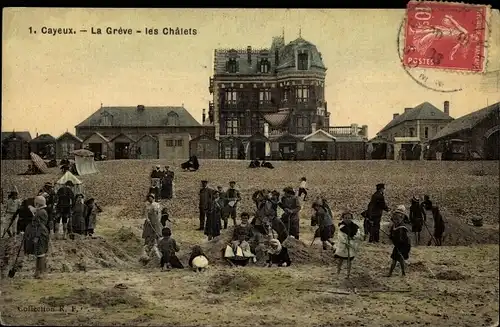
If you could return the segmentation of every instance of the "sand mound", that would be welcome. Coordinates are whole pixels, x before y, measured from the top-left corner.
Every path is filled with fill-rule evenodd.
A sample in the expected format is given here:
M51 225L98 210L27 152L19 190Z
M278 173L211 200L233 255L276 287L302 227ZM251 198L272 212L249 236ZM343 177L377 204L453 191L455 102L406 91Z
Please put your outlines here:
M212 281L209 285L207 292L212 293L219 294L227 292L245 292L251 290L260 285L259 279L249 274L244 271L239 271L236 273L230 273L224 272L213 276Z
M435 275L436 279L443 280L450 280L454 281L459 280L464 280L470 277L465 275L464 275L459 272L455 270L445 270L447 271L443 271L439 272Z
M134 308L143 307L148 303L127 289L113 287L109 289L96 289L80 288L72 290L70 294L63 296L56 296L42 297L40 300L41 303L54 307L73 305L86 305L99 308L105 308L122 304Z
M428 272L429 269L425 263L421 261L416 261L418 262L411 262L408 264L408 268L410 271L423 272Z
M497 244L500 240L500 236L498 227L489 226L475 227L453 218L448 218L447 221L445 234L443 242L443 246L464 246L478 244ZM420 245L427 245L430 240L433 239L434 229L433 219L431 218L426 221L427 228L425 224L420 235ZM382 227L383 232L380 233L381 242L391 244L391 242L386 234L387 232L388 235L390 227L387 225ZM414 235L411 231L411 226L407 225L411 239L412 237L412 244L415 244ZM435 245L434 240L431 245Z
M360 290L364 290L366 289L371 290L375 289L379 290L381 289L385 289L386 287L376 280L372 278L369 274L361 272L360 274L352 276L347 281L347 279L342 282L345 284L346 288L353 287L354 287Z
M103 268L124 268L132 266L133 260L130 256L115 245L102 238L88 238L77 235L74 240L54 240L50 242L47 260L47 267L49 272L61 272L84 271ZM3 239L0 245L0 253L5 252L9 257L9 266L12 266L23 237L19 236L7 239ZM21 270L28 271L34 271L35 267L35 259L31 256L25 256L21 249L19 262L22 262Z

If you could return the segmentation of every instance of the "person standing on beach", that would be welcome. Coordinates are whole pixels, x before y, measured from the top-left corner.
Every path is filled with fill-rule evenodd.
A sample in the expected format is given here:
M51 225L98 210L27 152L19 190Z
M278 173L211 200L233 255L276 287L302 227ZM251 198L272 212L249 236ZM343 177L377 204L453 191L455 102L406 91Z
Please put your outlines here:
M376 192L372 196L370 202L368 206L368 214L370 227L369 243L378 243L380 239L380 228L381 218L384 211L388 212L390 210L387 205L384 198L385 184L381 183L376 185Z

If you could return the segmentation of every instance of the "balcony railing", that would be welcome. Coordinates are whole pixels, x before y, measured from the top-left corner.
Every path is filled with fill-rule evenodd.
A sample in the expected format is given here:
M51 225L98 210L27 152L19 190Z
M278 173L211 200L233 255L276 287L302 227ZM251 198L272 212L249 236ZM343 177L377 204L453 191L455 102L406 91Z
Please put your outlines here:
M336 127L321 128L330 134L334 136L345 136L352 135L352 130L351 126L334 126Z
M301 102L289 101L276 102L274 103L270 101L260 102L262 101L228 101L226 102L221 102L220 106L220 110L230 111L233 110L259 109L263 109L265 110L269 109L290 108L296 108L299 110L317 110L318 106L316 101Z

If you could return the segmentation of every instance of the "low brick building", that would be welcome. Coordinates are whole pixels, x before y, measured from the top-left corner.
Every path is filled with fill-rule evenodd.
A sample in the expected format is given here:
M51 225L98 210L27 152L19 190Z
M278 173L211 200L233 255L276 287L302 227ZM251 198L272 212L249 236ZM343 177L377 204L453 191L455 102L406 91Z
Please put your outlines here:
M500 138L500 102L496 103L461 117L451 122L434 136L430 143L431 147L431 152L435 152L438 148L443 149L444 159L462 158L467 159L476 159L499 160Z

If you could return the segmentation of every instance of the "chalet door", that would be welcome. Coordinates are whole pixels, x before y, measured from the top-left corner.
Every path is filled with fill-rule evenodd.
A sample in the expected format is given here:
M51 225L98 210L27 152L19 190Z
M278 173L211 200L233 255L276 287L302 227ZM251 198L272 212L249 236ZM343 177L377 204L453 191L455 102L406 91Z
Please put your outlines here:
M261 160L265 159L265 157L266 143L262 141L252 141L250 144L250 156L251 160Z
M313 156L312 160L327 160L328 158L328 142L313 142L312 144Z
M119 142L115 143L115 159L128 159L128 157L129 143L117 143Z
M103 153L103 144L101 143L89 143L88 147L89 151L93 152L94 154L98 154L102 155Z
M500 131L496 131L496 132L490 135L487 140L486 143L485 155L486 159L491 160L499 160L500 158Z

